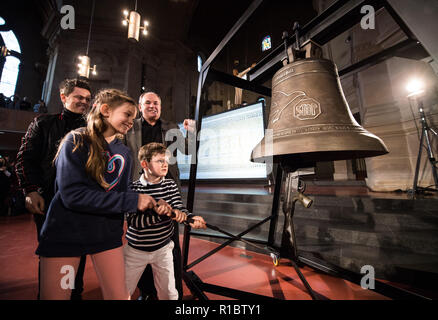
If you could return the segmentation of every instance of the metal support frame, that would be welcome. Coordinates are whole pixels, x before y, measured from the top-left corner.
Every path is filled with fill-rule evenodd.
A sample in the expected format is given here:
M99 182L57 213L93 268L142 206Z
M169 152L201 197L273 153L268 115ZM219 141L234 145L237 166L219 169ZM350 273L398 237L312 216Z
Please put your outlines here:
M260 5L264 0L255 0L244 13L242 16L231 29L220 43L201 68L198 85L195 116L196 126L196 132L200 132L202 121L202 110L200 110L202 90L204 85L212 63L217 56L241 27ZM187 208L189 212L193 212L194 200L196 184L197 164L197 155L199 148L199 140L196 138L196 151L194 156L196 156L195 162L191 164L188 194L187 199ZM190 237L190 227L186 226L184 230L183 249L182 247L183 255L183 267L187 266Z
M242 232L236 236L225 242L218 247L209 252L195 261L188 265L183 266L184 270L187 270L204 260L215 253L219 251L231 243L237 239L235 238L240 238L254 229L260 226L273 218L273 216L268 217Z
M418 59L428 55L428 54L393 8L394 2L389 3L385 0L338 0L318 16L301 29L301 43L307 40L311 40L319 44L323 45L358 23L362 17L359 10L365 5L372 5L376 11L385 7L399 26L406 34L409 39L361 61L340 71L340 75L344 76L362 70L403 52L414 49ZM274 49L252 69L248 73L248 80L244 80L210 68L212 63L236 33L260 5L264 0L255 0L231 29L204 64L199 75L195 117L198 133L201 129L203 110L201 110L201 101L202 91L207 78L271 97L271 89L264 87L262 84L272 77L274 73L283 66L282 62L287 56L283 44ZM264 223L270 221L268 242L258 242L273 247L275 231L278 218L278 205L280 197L283 170L279 167L277 171L271 217L270 216L236 236L232 237L220 246L188 265L188 257L191 231L189 226L185 226L183 242L183 277L188 287L200 300L208 300L205 291L239 299L264 299L269 300L273 297L261 296L246 292L205 283L200 280L194 272L188 270L198 263L217 252L235 240L242 240L242 236ZM310 259L297 255L295 263L304 264L314 269L346 279L356 284L360 284L361 275L340 268L314 258ZM375 291L392 298L414 298L425 299L423 297L376 280L376 287ZM193 213L196 184L197 162L191 164L187 204L187 209ZM287 38L287 43L296 43L295 34ZM196 156L199 149L199 139L196 143Z

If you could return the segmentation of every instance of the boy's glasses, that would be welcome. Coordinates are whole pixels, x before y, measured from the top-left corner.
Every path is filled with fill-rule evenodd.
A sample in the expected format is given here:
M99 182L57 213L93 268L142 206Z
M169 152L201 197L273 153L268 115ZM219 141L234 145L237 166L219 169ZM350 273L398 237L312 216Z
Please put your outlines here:
M169 163L165 160L153 160L155 161L150 161L152 162L159 163L162 167L164 164L168 164Z

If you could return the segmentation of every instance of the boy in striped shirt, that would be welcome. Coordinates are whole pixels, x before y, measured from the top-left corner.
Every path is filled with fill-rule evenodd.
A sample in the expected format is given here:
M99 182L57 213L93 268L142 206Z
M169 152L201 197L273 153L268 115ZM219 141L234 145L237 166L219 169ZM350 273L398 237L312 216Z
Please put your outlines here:
M186 221L188 212L184 207L177 185L174 180L165 178L167 173L169 156L165 145L158 143L150 143L140 148L138 158L143 169L140 179L132 183L130 187L133 191L150 195L156 200L157 205L154 209L127 215L128 229L126 235L128 243L124 248L126 285L131 297L143 272L147 265L151 264L158 300L178 300L178 293L175 286L173 259L172 249L174 245L171 238L175 231L172 219L180 223ZM207 228L204 219L199 216L189 216L194 221L189 225L193 228Z

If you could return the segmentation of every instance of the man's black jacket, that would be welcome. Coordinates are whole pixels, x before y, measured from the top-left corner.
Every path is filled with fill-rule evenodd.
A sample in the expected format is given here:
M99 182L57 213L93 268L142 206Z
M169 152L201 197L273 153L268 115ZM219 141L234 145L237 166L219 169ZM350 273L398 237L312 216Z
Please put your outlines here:
M45 200L45 211L46 211L54 195L54 186L56 171L53 164L53 160L56 154L59 143L66 134L72 130L85 126L86 122L83 115L74 113L66 109L59 114L47 114L36 117L29 126L25 136L22 139L22 144L17 155L16 171L20 186L23 190L25 194L35 191L39 192Z

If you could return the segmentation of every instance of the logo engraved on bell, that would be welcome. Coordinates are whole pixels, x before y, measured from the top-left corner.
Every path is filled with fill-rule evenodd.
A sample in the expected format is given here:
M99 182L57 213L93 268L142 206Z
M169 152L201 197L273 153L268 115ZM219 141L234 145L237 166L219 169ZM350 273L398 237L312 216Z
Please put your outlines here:
M310 120L315 119L321 114L321 110L320 103L316 100L312 98L308 98L306 99L302 99L299 104L295 106L294 113L294 117L300 120Z
M271 121L274 125L278 121L279 121L282 115L283 111L291 106L293 111L287 114L301 120L306 120L315 119L321 114L321 110L320 103L316 100L307 96L305 92L301 91L295 91L288 94L284 92L280 91L276 91L273 95L279 103L275 102L272 105ZM279 108L279 105L283 105L283 103L286 97L288 98L292 98L291 100L287 100L287 103L283 107Z
M280 118L284 110L289 107L291 103L292 103L297 99L301 97L306 96L306 93L302 91L295 91L289 94L286 93L281 91L276 91L272 96L276 95L279 102L278 105L276 102L272 104L272 122L273 124L280 120ZM282 103L285 97L291 97L293 98L280 109L277 109L279 105L280 105L284 104Z

